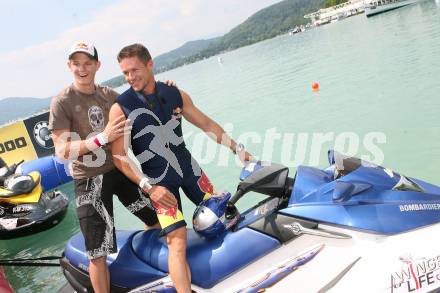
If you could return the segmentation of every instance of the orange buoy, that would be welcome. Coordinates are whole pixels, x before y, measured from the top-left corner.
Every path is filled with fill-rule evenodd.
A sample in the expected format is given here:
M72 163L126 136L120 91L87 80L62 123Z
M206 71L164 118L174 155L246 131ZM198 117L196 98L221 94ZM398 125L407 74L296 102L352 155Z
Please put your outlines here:
M315 82L312 84L312 90L315 92L319 90L319 83Z

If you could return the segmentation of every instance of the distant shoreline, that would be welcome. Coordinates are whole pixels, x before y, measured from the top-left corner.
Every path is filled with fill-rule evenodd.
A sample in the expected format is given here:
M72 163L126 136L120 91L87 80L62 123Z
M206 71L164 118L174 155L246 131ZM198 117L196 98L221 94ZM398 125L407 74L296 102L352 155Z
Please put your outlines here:
M325 6L325 0L285 0L260 10L222 36L212 39L191 41L176 49L156 57L153 60L155 64L155 74L162 73L215 56L280 36L287 33L296 26L306 25L310 22L304 16L313 12L317 11ZM116 88L126 84L124 77L120 75L103 82L102 84Z

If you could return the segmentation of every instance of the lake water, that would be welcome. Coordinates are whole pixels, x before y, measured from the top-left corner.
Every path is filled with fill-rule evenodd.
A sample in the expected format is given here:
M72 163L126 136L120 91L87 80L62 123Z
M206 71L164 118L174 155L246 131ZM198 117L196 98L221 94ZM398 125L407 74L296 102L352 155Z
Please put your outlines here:
M196 105L205 113L213 118L235 138L246 143L248 150L258 158L284 163L290 167L292 176L298 164L325 166L327 149L333 148L380 163L401 173L440 185L440 124L439 120L440 100L440 1L424 1L424 2L370 18L361 15L291 36L286 35L230 52L222 54L222 63L215 57L161 74L158 79L174 79L180 88L189 93ZM0 254L2 259L60 255L67 240L79 231L73 204L70 204L66 219L53 229L29 237L0 241ZM196 129L185 122L184 129L190 149L201 162L204 169L218 190L235 191L240 167L226 149L221 150ZM6 275L16 292L55 292L66 282L59 268L41 268L5 267ZM118 202L115 213L116 226L120 229L142 229L142 224L133 218ZM185 200L184 209L186 219L190 221L194 207ZM241 209L255 202L257 195L243 198ZM73 198L73 188L71 184L61 188ZM320 84L319 92L311 91L314 81Z

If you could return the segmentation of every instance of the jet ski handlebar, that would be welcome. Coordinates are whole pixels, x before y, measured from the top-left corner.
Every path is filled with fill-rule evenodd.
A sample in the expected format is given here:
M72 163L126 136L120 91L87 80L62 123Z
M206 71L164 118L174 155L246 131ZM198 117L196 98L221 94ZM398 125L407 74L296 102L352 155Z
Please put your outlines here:
M0 158L0 186L3 186L6 179L13 174L14 174L18 166L24 162L24 160L22 160L16 164L15 163L9 166Z

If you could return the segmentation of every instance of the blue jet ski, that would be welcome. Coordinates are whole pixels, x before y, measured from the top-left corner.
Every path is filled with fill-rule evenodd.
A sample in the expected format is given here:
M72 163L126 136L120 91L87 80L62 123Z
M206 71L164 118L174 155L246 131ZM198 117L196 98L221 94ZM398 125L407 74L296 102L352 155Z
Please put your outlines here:
M440 286L440 247L434 240L440 232L440 187L399 174L393 171L356 158L329 151L330 166L324 169L302 166L298 167L295 177L289 177L289 168L278 164L250 163L242 170L237 191L228 203L225 218L237 212L234 205L240 199L251 191L267 195L266 199L242 213L239 222L231 229L214 238L205 238L190 228L188 232L187 257L192 276L192 290L197 292L420 292L436 291ZM117 231L118 252L107 257L110 271L112 292L176 292L168 275L166 239L159 237L159 230L143 231ZM87 270L89 262L86 255L82 235L78 234L67 243L61 264L64 275L76 292L92 292Z

